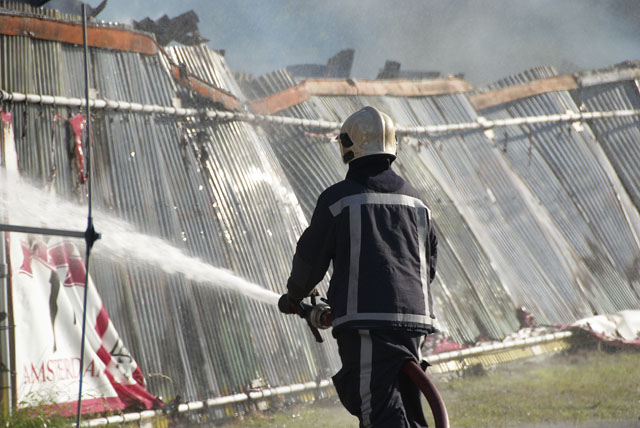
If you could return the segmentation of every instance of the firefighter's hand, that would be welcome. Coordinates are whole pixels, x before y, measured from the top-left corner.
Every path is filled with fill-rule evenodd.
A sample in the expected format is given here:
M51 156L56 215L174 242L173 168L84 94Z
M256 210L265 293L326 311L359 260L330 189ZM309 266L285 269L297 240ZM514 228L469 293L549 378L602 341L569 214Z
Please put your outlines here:
M292 298L287 292L281 296L278 302L278 307L281 312L285 314L298 314L300 309L299 310L300 304L300 300Z

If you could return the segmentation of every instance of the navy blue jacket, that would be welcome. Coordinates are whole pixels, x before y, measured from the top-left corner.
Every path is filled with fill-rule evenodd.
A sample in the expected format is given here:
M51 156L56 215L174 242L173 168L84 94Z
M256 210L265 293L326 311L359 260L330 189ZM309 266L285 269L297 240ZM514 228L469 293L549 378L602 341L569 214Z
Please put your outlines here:
M320 195L309 225L298 241L287 286L290 296L301 299L306 297L322 279L333 260L333 271L327 297L332 310L334 330L344 328L373 329L399 329L427 333L431 332L431 308L427 309L427 296L431 307L430 282L434 279L437 256L437 241L429 210L414 188L391 170L391 159L383 154L356 159L350 163L346 179L328 188Z

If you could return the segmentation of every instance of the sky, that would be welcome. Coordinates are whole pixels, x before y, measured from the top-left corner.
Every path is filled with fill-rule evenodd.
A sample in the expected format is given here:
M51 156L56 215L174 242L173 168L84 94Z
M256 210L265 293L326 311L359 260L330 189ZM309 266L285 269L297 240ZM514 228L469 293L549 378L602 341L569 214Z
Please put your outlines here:
M537 66L552 65L561 73L607 67L628 60L640 60L640 0L194 0L170 1L108 0L107 6L97 18L109 21L130 22L148 17L156 19L164 14L173 17L192 9L198 14L201 35L210 40L209 47L225 50L227 63L233 71L261 74L291 65L308 63L325 64L329 58L342 49L355 48L352 78L374 78L387 60L400 61L402 70L440 71L443 75L464 73L466 79L478 87ZM52 0L49 7L69 5L79 0ZM101 0L88 0L88 5L96 7Z

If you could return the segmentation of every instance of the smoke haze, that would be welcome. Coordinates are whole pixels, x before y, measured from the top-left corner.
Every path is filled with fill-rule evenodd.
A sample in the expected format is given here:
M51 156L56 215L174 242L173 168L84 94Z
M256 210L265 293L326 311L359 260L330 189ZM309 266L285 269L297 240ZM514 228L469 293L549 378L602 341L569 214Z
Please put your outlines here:
M610 66L616 63L640 58L640 3L636 0L368 0L219 0L215 1L195 0L178 2L163 0L149 2L138 0L110 0L99 19L128 22L150 16L153 20L166 13L172 18L192 8L199 15L201 36L211 40L210 46L217 49L225 49L227 60L232 70L261 74L293 64L314 63L323 64L340 49L351 48L356 50L352 76L363 78L374 78L387 59L401 62L403 70L431 70L449 74L464 73L467 79L477 85L482 85L535 66L552 65L563 73ZM51 7L74 0L55 0L49 3ZM99 4L99 0L88 1L93 8Z

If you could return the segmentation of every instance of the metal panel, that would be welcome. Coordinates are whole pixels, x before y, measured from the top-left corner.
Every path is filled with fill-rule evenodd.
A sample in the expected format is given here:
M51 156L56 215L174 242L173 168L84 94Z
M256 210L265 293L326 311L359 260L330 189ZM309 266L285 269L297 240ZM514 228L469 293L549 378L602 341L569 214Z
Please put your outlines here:
M555 238L572 251L572 271L593 313L607 313L635 307L640 303L639 247L637 237L638 209L624 204L624 191L620 181L632 170L637 170L639 164L630 156L625 159L627 166L619 166L617 175L609 166L605 156L599 155L600 147L589 126L565 124L543 124L507 128L496 138L495 143L514 170L544 207L556 228ZM578 112L579 108L567 91L558 91L515 101L481 112L490 119L519 116L564 113L568 110ZM553 73L553 69L536 69L528 73L515 76L498 83L497 87L545 77ZM594 121L588 125L601 129L607 129L622 121L631 125L629 129L639 130L633 119L620 118ZM578 89L575 94L584 94L589 98L606 91L607 85ZM620 107L591 103L582 107L588 111L593 108L608 109Z
M594 121L588 125L594 133L599 144L606 154L635 206L640 209L640 147L640 124L634 118L618 118L605 121ZM640 83L636 80L625 80L621 81L583 88L571 93L577 105L585 110L629 108L638 108L640 104Z
M584 228L579 219L592 209L592 216L613 203L609 190L593 187L597 180L608 181L588 151L574 148L581 160L579 164L570 163L560 154L553 158L565 162L552 169L537 150L529 150L529 135L516 128L506 128L507 152L504 151L504 134L491 141L478 131L421 138L409 138L401 145L397 168L427 196L434 187L446 198L430 196L439 202L449 199L462 216L457 228L441 226L453 217L436 203L433 211L443 239L443 254L461 259L458 265L443 261L440 267L441 292L437 296L444 303L442 317L448 332L465 341L486 330L490 336L513 327L512 309L523 303L532 310L541 322L566 322L593 313L614 311L637 304L637 299L626 280L629 264L609 263L597 254L584 257L598 245L592 226ZM402 126L444 124L476 121L477 115L464 95L449 95L423 98L367 97L314 97L280 114L341 122L351 113L366 105L373 105L388 113ZM341 178L337 149L329 143L331 137L275 128L270 130L273 145L308 214L322 189ZM619 259L639 252L633 246L634 232L621 222L624 212L618 209L615 218L604 221L607 233L616 236L615 250ZM263 97L296 84L282 72L262 76L252 84L261 86ZM520 76L509 77L495 86L522 83L529 79L555 76L552 69L540 68ZM576 206L567 183L577 189L594 189L591 196ZM469 228L469 235L458 243L450 239L461 224ZM558 108L551 110L518 111L518 116L565 112ZM478 281L476 275L465 274L462 268L490 273L486 282ZM568 125L540 125L534 130L542 139L549 128L562 128ZM517 170L508 160L518 153L525 168ZM301 168L313 170L314 183L301 179ZM476 258L464 251L469 248L469 242L474 243L480 257ZM460 284L460 294L452 293L450 284ZM512 150L512 141L518 141L520 151ZM453 326L463 326L460 332L451 331ZM478 267L478 262L483 260L488 269ZM538 97L558 97L557 92ZM595 171L595 180L586 172ZM318 181L318 173L323 174L325 179ZM581 139L575 145L587 145Z
M434 285L436 304L437 325L447 333L462 342L471 342L484 337L500 338L517 328L514 313L516 304L502 287L498 278L487 257L465 221L447 194L435 179L422 160L426 150L413 144L402 144L396 169L418 188L433 211L440 237L440 264ZM267 128L267 135L306 212L309 217L320 191L343 178L346 170L340 159L338 147L332 140L336 135L308 132L294 128L280 128L275 126ZM406 125L432 123L429 117L416 117L411 102L407 99L388 97L322 97L316 96L308 101L284 111L281 115L337 121L341 121L356 110L366 105L373 105L390 114L399 123ZM296 83L283 72L277 72L261 77L259 81L264 83L263 93L281 90ZM425 103L425 99L420 98L416 103Z
M94 151L94 210L118 216L133 224L139 232L159 237L212 265L228 268L237 274L277 292L283 292L297 238L306 224L305 216L270 146L254 127L247 124L102 110L93 112ZM317 346L301 320L283 316L274 308L212 285L196 283L136 260L114 260L100 252L98 242L92 261L92 274L111 317L126 344L146 374L150 390L168 400L178 395L186 401L244 392L252 379L261 378L269 385L284 385L326 377L337 370L338 360L334 345ZM58 194L82 203L85 187L78 184L69 148L73 137L67 124L55 114L67 119L80 110L40 105L8 104L3 107L13 110L20 166L23 174L36 179L44 187L55 164L57 173L51 182ZM4 36L0 40L2 67L0 81L4 90L82 97L82 48L21 37ZM165 57L91 49L92 86L102 98L170 105L178 90L170 77ZM228 90L237 90L222 58L206 48L175 49L208 79L217 76L215 83Z

